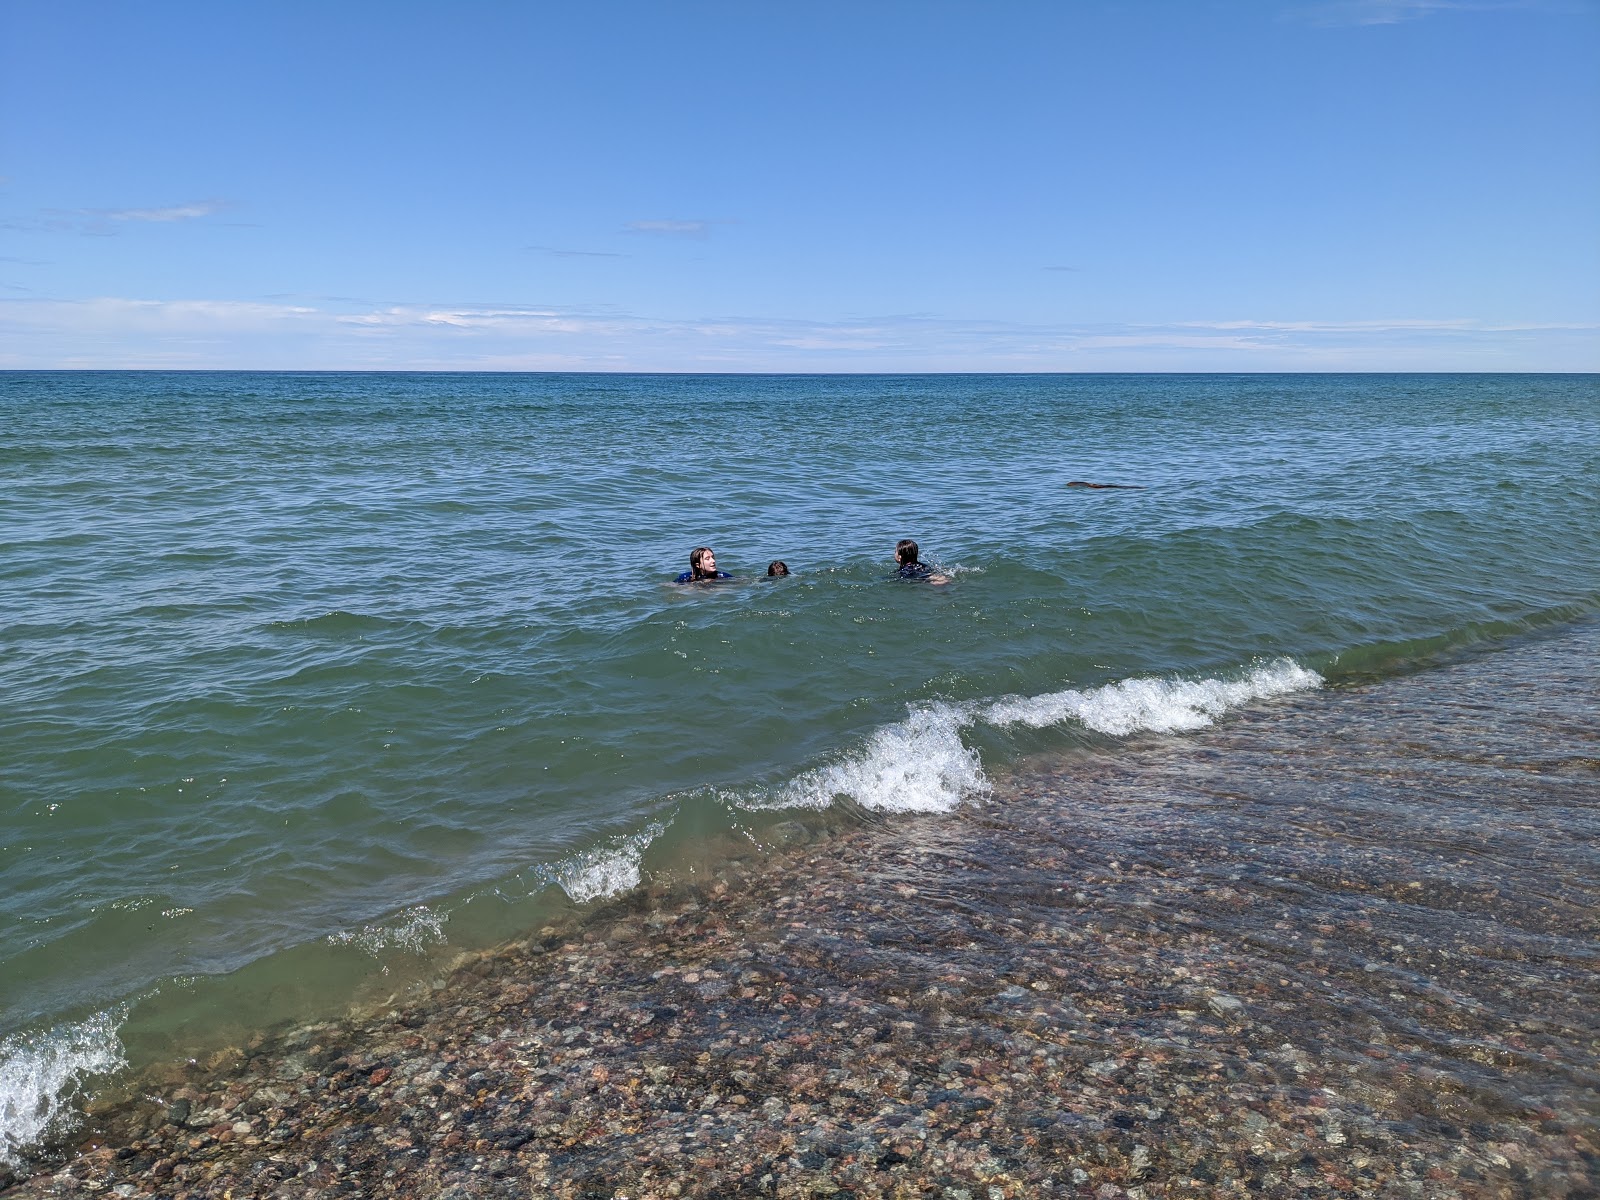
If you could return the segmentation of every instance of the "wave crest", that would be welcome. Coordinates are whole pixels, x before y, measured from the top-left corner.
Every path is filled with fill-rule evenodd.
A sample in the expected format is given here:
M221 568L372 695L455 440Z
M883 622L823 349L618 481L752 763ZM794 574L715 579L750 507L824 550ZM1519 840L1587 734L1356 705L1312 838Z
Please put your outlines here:
M936 704L912 709L905 720L875 730L860 749L837 761L806 771L775 792L745 803L747 807L827 807L844 795L867 809L896 812L943 812L990 792L979 754L962 743L961 731L981 722L993 726L1024 725L1038 729L1072 720L1096 732L1120 737L1139 732L1179 732L1207 727L1228 711L1252 701L1321 686L1323 677L1285 657L1257 665L1237 679L1191 679L1134 678L1087 690L1073 689L1031 697L1013 697L964 705Z
M1136 732L1177 732L1207 727L1226 712L1252 701L1321 686L1323 677L1285 657L1255 667L1239 679L1169 680L1154 678L1127 679L1090 690L1066 690L1034 697L1007 697L982 709L983 720L998 726L1019 724L1038 729L1073 719L1093 731L1115 736L1127 736Z
M913 710L906 720L875 730L861 750L841 761L807 771L790 782L775 799L776 806L825 808L843 794L866 808L897 812L939 812L953 810L963 799L987 793L989 786L977 754L962 743L959 730L970 721L962 708L941 704Z
M121 1009L105 1011L80 1022L59 1026L45 1033L13 1035L0 1041L0 1162L19 1164L21 1150L69 1126L77 1118L71 1104L89 1076L106 1074L128 1065L117 1031L127 1013Z
M577 904L621 894L640 885L644 850L664 831L664 826L654 823L643 831L617 839L613 844L578 852L568 857L552 870L551 879Z

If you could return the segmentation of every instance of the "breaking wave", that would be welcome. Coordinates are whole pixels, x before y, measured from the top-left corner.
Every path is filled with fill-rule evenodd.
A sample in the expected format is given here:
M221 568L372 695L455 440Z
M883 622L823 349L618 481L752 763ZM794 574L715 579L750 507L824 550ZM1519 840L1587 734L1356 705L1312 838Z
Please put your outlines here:
M776 806L823 808L845 795L866 808L895 812L949 811L966 798L986 791L989 786L977 754L962 743L959 732L968 719L961 707L936 705L913 710L905 721L877 729L859 751L842 760L803 773L783 788L773 801Z
M942 812L987 794L991 788L977 753L962 742L962 731L975 725L1044 727L1072 723L1105 735L1124 737L1140 732L1183 732L1207 727L1227 712L1254 701L1322 686L1323 677L1285 657L1256 665L1238 678L1177 679L1133 678L1086 690L1071 689L1032 697L1009 697L991 702L914 706L905 720L875 730L860 748L837 761L806 771L783 787L749 801L746 807L826 807L844 796L869 809L894 812Z
M1155 678L1128 679L1086 691L1066 690L1029 698L1011 696L984 707L981 718L994 725L1022 724L1037 729L1073 720L1098 733L1124 737L1137 732L1181 732L1207 727L1228 711L1253 701L1321 686L1323 677L1285 657L1255 667L1239 679L1167 680Z
M567 857L550 872L550 878L577 904L620 894L640 885L644 850L665 830L658 822L641 831L617 839L607 845L577 852Z
M17 1164L22 1150L66 1129L78 1118L72 1102L84 1090L88 1077L107 1074L127 1066L118 1031L127 1013L124 1008L99 1013L83 1021L62 1025L43 1033L11 1035L0 1041L0 1162Z

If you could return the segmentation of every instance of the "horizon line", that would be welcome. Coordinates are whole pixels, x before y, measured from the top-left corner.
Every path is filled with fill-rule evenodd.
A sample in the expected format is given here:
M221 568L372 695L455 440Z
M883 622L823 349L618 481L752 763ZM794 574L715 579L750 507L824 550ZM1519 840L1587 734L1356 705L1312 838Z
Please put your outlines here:
M524 370L456 368L268 368L246 367L0 367L0 375L53 373L68 374L179 374L418 375L679 377L804 377L827 378L901 377L964 377L1137 376L1156 375L1179 376L1405 375L1600 375L1600 369L1463 370L1444 368L1398 369L1212 370L1086 370L812 371L758 370L742 371L680 370L532 369Z

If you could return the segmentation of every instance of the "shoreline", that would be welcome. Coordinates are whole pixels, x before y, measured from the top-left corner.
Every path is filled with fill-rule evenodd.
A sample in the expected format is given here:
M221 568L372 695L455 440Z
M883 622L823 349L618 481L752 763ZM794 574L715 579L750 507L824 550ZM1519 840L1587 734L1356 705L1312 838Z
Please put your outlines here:
M1547 814L1557 799L1571 821L1595 822L1595 731L1581 720L1594 686L1582 673L1593 630L1552 640L1578 646L1566 691L1549 682L1548 643L1372 687L1256 706L1211 731L1028 768L985 804L945 816L877 821L767 860L750 875L672 890L644 888L462 965L434 995L362 1020L320 1024L139 1085L154 1098L92 1111L71 1159L1 1190L7 1200L86 1193L177 1196L721 1196L1155 1197L1208 1195L1578 1197L1598 1194L1594 853ZM1541 689L1495 686L1498 746L1483 743L1483 682L1519 670L1541 677Z

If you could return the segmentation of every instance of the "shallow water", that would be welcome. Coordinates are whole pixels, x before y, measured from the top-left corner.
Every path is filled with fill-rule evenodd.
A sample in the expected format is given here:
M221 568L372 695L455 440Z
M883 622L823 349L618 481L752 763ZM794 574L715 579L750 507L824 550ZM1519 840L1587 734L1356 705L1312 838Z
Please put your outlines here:
M0 376L0 680L7 698L0 748L0 1032L16 1136L81 1074L132 1053L136 1061L342 1006L423 955L483 944L697 856L700 846L766 837L788 804L929 812L977 802L1028 755L1118 750L1142 731L1194 728L1291 689L1387 677L1581 619L1600 603L1600 386L1589 376L652 377L10 373ZM956 579L942 588L887 583L889 550L908 533ZM697 542L746 580L713 590L667 586ZM797 571L789 581L751 579L775 556ZM1067 489L1076 480L1139 485L1136 490Z
M1593 1131L1600 1108L1600 807L1600 626L1591 620L1555 635L1384 684L1293 700L1250 712L1186 744L1148 747L1086 766L1073 762L1023 784L1033 794L1063 797L1050 805L1060 842L1091 844L1101 861L1071 884L1089 893L1107 938L1160 926L1185 932L1168 965L1199 963L1323 1067L1383 1074L1423 1114L1455 1106L1485 1114L1548 1106Z
M1346 690L1291 694L1246 704L1215 728L1029 757L995 776L989 796L954 812L892 817L857 808L791 852L748 855L685 887L652 886L476 956L353 1022L317 1023L126 1081L127 1104L103 1105L75 1172L90 1185L268 1191L278 1184L412 1195L462 1189L491 1197L586 1184L643 1195L718 1195L741 1179L780 1195L809 1195L823 1183L869 1194L982 1187L991 1196L1237 1194L1394 1197L1589 1196L1600 1124L1596 914L1600 912L1600 730L1594 722L1600 625L1592 620L1439 668ZM58 1195L48 1173L28 1195Z

